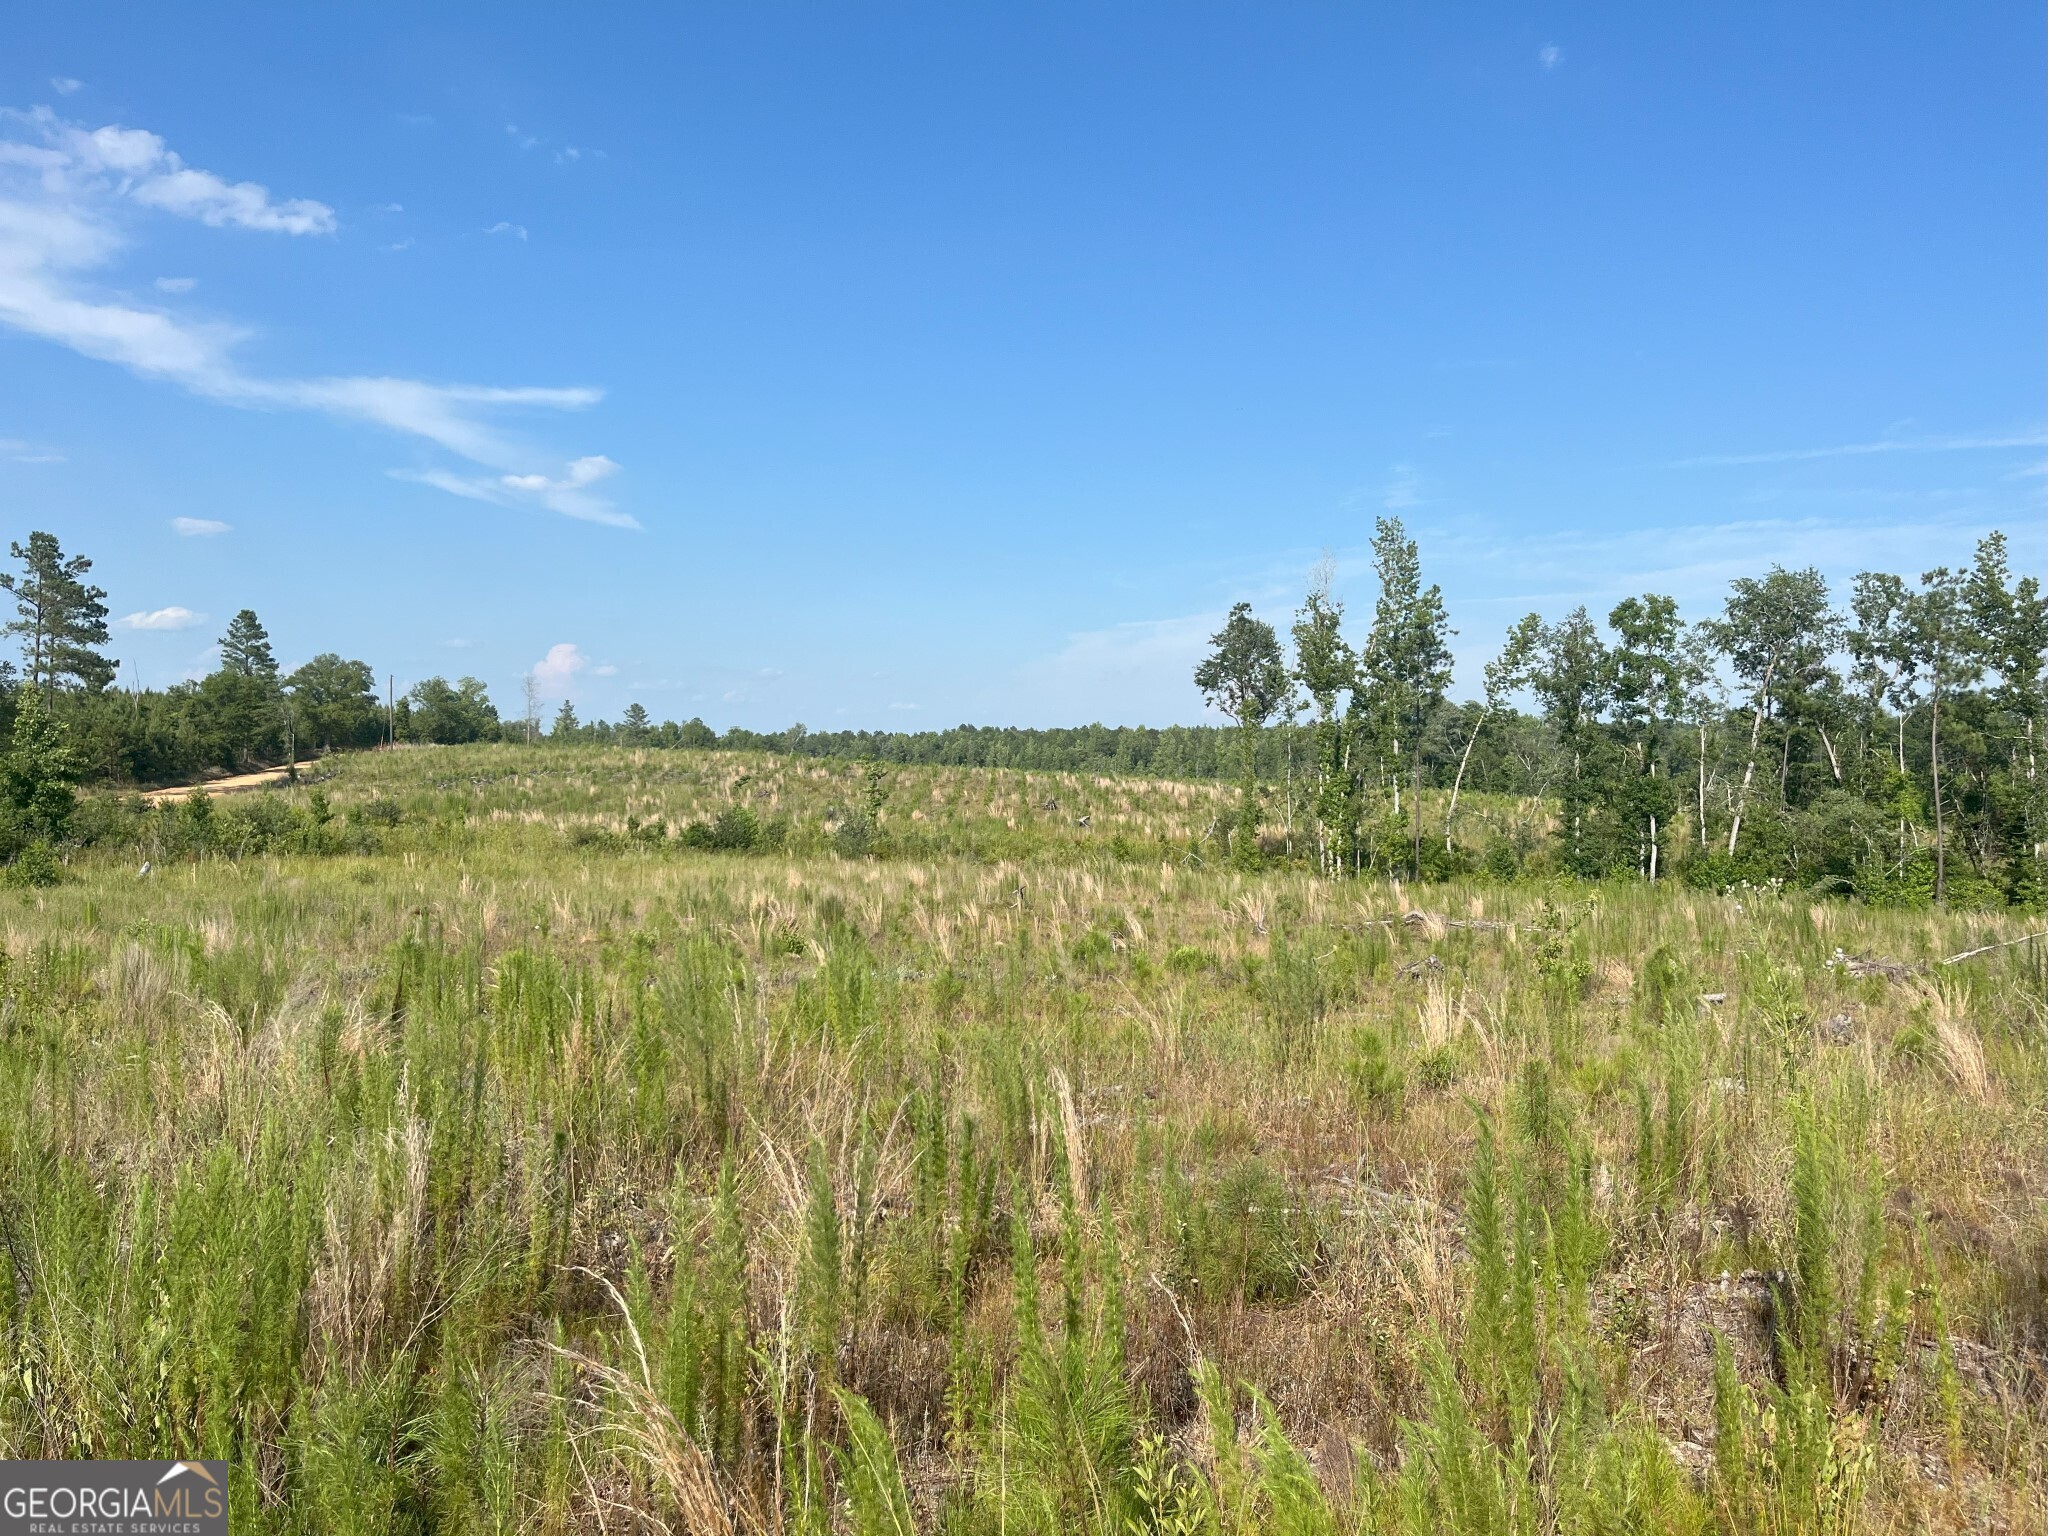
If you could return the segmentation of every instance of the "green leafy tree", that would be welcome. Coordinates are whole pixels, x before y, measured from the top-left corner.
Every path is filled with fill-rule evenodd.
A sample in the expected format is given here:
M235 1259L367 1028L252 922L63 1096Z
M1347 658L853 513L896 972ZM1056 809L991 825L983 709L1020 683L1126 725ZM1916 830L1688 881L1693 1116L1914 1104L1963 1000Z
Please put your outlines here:
M24 689L19 700L9 750L0 761L0 797L4 797L5 825L0 834L10 861L33 843L52 844L62 839L68 830L75 806L74 785L80 776L78 760L67 744L64 726L51 717L38 690Z
M1916 649L1911 629L1912 592L1902 578L1892 573L1863 572L1854 579L1850 608L1852 622L1845 630L1844 641L1852 661L1851 680L1860 692L1859 704L1863 720L1863 793L1883 806L1897 824L1899 856L1902 864L1907 854L1910 825L1917 815L1918 799L1909 768L1906 745L1907 720L1918 702ZM1887 705L1894 713L1893 751L1878 768L1874 751Z
M1666 595L1649 594L1623 600L1609 614L1609 624L1616 637L1609 655L1611 725L1621 751L1620 771L1612 806L1621 823L1634 831L1638 871L1652 883L1659 877L1663 842L1679 798L1669 772L1667 734L1684 709L1688 677L1682 626L1675 601Z
M1775 565L1763 578L1739 578L1732 583L1721 621L1710 621L1709 631L1750 693L1751 725L1745 764L1728 835L1727 854L1734 856L1748 806L1766 722L1783 714L1784 701L1823 668L1840 637L1840 622L1830 606L1826 583L1816 568L1793 572Z
M1606 776L1605 756L1609 743L1602 723L1610 701L1613 671L1608 651L1587 611L1581 606L1556 624L1544 626L1527 679L1565 756L1566 770L1560 789L1560 829L1566 866L1575 876L1590 877L1602 874L1609 861L1600 823L1607 809L1602 791Z
M466 676L451 686L445 678L435 676L422 681L409 691L411 739L438 744L459 744L499 738L501 720L482 680Z
M383 733L382 708L376 694L373 672L367 663L327 652L315 656L285 679L284 688L294 708L302 736L322 749L373 746Z
M1922 575L1919 590L1909 597L1905 618L1917 669L1926 677L1932 806L1935 826L1935 902L1946 903L1948 887L1948 838L1944 799L1941 725L1944 702L1979 678L1983 665L1979 641L1971 627L1968 580L1964 572L1939 567Z
M1255 860L1258 819L1256 756L1259 731L1287 697L1290 685L1279 643L1272 626L1255 618L1248 603L1240 602L1233 607L1223 628L1211 637L1211 652L1197 667L1193 678L1211 706L1233 719L1239 728L1242 754L1241 796L1236 850L1241 861Z
M20 573L0 573L0 587L15 598L17 617L5 629L21 640L25 681L46 696L67 685L94 694L105 688L115 676L116 664L97 649L108 642L106 592L84 582L93 562L84 556L65 557L55 536L38 530L31 533L27 546L11 542L10 553L23 566Z
M2012 579L2004 534L1995 532L1979 542L1966 593L1972 631L1981 660L1996 678L1989 702L2017 727L2017 739L2012 741L2005 770L2019 808L2016 851L2026 867L2022 893L2037 901L2048 895L2048 880L2042 865L2048 853L2048 780L2041 774L2038 760L2044 705L2044 661L2048 661L2048 598L2037 575Z
M1529 668L1542 638L1542 624L1535 614L1527 615L1511 629L1499 654L1484 665L1483 674L1483 702L1461 754L1445 817L1445 852L1452 850L1454 820L1461 791L1474 746L1487 719L1505 710L1510 696L1527 682Z
M1851 610L1852 624L1845 629L1844 640L1853 663L1852 680L1862 691L1866 721L1875 725L1887 704L1897 712L1896 771L1902 777L1908 772L1905 747L1905 718L1912 705L1916 659L1908 622L1911 594L1905 582L1893 573L1861 572L1852 586ZM1866 729L1866 742L1875 733Z
M1420 786L1425 725L1442 700L1452 674L1448 623L1439 586L1422 586L1419 549L1398 518L1380 518L1373 539L1374 563L1380 586L1372 627L1360 654L1359 669L1365 716L1388 770L1396 818L1401 814L1400 779L1405 768L1409 779L1413 816L1412 873L1420 874L1421 819Z
M643 744L648 740L652 730L651 719L643 706L635 702L627 707L619 727L619 735L624 742L635 745Z
M1294 677L1308 696L1315 717L1312 724L1315 782L1313 809L1318 825L1318 862L1325 873L1337 873L1352 855L1356 824L1356 799L1345 719L1339 710L1339 696L1357 686L1357 656L1341 635L1343 604L1331 595L1333 568L1327 560L1318 569L1292 629L1295 654Z

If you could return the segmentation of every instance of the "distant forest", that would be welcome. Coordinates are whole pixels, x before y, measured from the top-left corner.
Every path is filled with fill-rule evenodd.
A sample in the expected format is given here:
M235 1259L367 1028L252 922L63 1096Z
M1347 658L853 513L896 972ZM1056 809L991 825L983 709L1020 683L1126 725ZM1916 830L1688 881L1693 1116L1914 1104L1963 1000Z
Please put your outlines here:
M1324 569L1282 632L1239 603L1194 674L1197 685L1232 726L1020 728L963 726L933 731L716 731L699 719L657 722L636 702L616 721L581 721L568 701L544 724L531 680L519 715L504 715L477 678L427 678L387 705L370 664L329 651L285 672L256 613L243 609L225 628L214 672L168 689L117 688L104 591L89 582L91 564L42 531L10 547L16 569L1 575L21 664L0 661L0 730L13 739L0 857L57 830L26 803L48 777L118 787L172 783L386 743L522 742L773 752L837 760L1239 780L1241 815L1219 834L1247 864L1270 856L1259 831L1279 820L1314 829L1314 857L1330 874L1374 871L1424 877L1471 871L1485 855L1501 875L1530 863L1582 877L1683 875L1706 886L1789 881L1885 901L2041 905L2048 896L2048 778L2039 771L2048 608L2036 576L2014 577L2002 534L1983 539L1969 564L1920 575L1859 574L1842 604L1817 571L1778 568L1733 582L1720 612L1687 622L1669 597L1651 593L1617 603L1603 624L1585 610L1520 620L1484 672L1482 698L1453 702L1445 604L1398 520L1382 519L1373 544L1378 590L1364 634L1352 634ZM1475 826L1456 817L1463 796L1542 796L1551 810L1541 849L1527 817ZM1424 818L1424 797L1449 801Z

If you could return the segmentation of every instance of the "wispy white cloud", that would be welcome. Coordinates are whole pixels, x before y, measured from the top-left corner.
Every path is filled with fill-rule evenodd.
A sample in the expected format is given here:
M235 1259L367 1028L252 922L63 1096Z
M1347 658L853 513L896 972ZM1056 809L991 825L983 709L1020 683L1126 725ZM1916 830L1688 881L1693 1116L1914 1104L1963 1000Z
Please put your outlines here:
M209 537L221 535L232 531L232 525L222 520L179 516L171 519L171 527L180 537Z
M487 235L496 236L500 235L509 236L525 242L529 236L529 231L525 226L501 220L481 231Z
M428 485L465 498L501 505L538 504L569 517L620 527L638 528L637 521L589 492L588 488L617 471L619 466L604 455L595 455L573 460L559 477L537 474L461 475L439 469L390 471L393 478Z
M67 96L75 93L84 87L84 82L73 77L57 76L50 79L50 85L58 94Z
M129 614L118 621L122 627L140 631L175 631L191 628L205 622L206 616L183 607L174 605L156 610Z
M585 409L602 396L593 388L503 388L372 377L262 378L241 370L233 354L247 330L231 322L196 318L95 290L90 276L111 264L129 244L136 207L200 222L297 237L331 234L337 226L332 208L310 199L276 199L256 182L235 183L188 166L153 132L116 126L87 129L41 109L0 114L0 324L245 409L308 409L418 437L496 473L496 490L481 499L547 507L595 522L631 523L588 492L574 465L556 472L536 453L504 435L495 424L507 411ZM463 476L444 468L410 475L462 495L476 495ZM612 462L597 455L574 463Z
M0 456L17 463L32 464L59 463L68 462L64 454L29 442L13 439L0 439Z
M192 291L197 285L197 279L189 276L162 276L155 280L154 285L158 290L170 294L182 294Z
M618 675L619 669L616 665L607 663L596 666L590 669L593 676L600 677L612 677Z
M534 148L542 142L537 136L525 133L515 124L507 123L504 129L507 136L522 150Z
M380 250L389 253L402 252L412 248L415 244L415 240L409 236L394 242L390 242L380 246Z
M1769 464L1895 453L1934 453L2036 448L2048 446L2048 432L2035 430L2006 433L1967 434L1915 439L1891 439L1814 448L1699 456L1672 461L1670 468L1687 468Z
M1538 50L1537 56L1540 66L1547 71L1554 69L1562 63L1564 58L1564 51L1556 43L1547 43Z

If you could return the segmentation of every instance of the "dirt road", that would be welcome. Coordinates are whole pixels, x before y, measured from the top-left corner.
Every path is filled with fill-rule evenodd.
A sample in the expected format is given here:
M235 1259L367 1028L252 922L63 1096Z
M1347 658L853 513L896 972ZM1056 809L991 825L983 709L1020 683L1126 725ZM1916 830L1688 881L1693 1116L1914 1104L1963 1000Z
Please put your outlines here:
M262 787L286 780L291 772L286 766L226 777L195 785L177 786L145 791L142 797L148 804L173 803L187 799L195 789L204 789L209 796ZM301 774L315 766L315 760L306 760L295 765Z

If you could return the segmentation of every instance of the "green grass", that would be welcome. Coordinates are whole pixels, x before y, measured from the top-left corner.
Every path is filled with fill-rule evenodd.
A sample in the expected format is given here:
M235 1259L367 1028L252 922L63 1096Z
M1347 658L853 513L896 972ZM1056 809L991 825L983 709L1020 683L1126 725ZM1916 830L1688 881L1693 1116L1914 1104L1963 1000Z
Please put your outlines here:
M1400 888L1203 863L1201 834L1232 805L1219 786L977 770L895 769L871 822L859 767L722 754L485 748L406 751L339 763L315 835L309 787L211 807L246 846L323 850L198 856L183 812L145 824L154 859L91 852L55 887L0 896L0 1456L227 1456L238 1530L1792 1532L2042 1525L2048 962L2038 944L1888 978L1831 964L1838 951L1918 965L2025 932L2019 917L1873 910L1769 893L1469 884ZM743 809L755 832L696 847L678 834ZM1474 820L1541 814L1482 801Z

